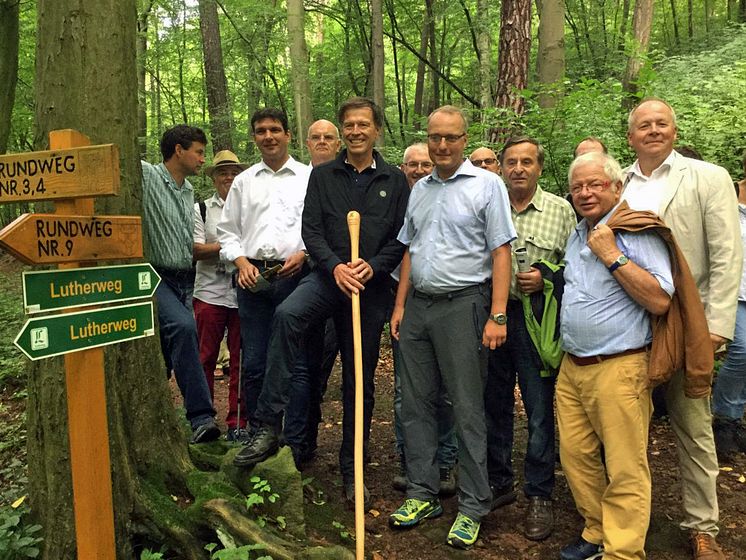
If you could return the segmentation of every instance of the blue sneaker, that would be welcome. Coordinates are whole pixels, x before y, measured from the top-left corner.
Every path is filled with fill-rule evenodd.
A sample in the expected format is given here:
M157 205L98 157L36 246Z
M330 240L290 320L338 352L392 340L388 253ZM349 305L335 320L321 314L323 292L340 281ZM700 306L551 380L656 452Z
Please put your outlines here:
M477 541L481 523L459 512L448 534L446 541L448 545L461 549L467 549Z
M593 544L580 537L576 542L566 546L560 550L560 560L600 560L603 556L603 544Z
M394 512L389 517L389 525L393 528L411 528L418 524L425 519L439 517L443 512L442 507L437 499L424 501L419 499L409 498Z

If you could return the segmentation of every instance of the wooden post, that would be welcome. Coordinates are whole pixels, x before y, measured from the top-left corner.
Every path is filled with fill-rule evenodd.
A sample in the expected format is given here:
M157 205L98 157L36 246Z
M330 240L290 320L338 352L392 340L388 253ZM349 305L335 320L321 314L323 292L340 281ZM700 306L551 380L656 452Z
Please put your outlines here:
M103 349L95 348L65 355L66 380L70 453L76 534L78 560L116 560L109 442L104 371L104 358ZM51 149L62 149L91 145L90 139L76 130L53 130L49 135ZM94 198L73 199L55 202L55 214L94 215ZM60 264L59 268L76 268L85 263Z

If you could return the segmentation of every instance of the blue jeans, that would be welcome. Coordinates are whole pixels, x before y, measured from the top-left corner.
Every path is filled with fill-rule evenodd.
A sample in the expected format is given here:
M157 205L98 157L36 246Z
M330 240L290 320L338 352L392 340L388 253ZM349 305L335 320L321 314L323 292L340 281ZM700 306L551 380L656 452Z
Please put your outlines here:
M501 488L514 482L512 457L514 422L514 390L517 376L523 402L528 418L528 440L524 466L524 492L527 497L535 496L550 499L554 487L555 443L553 398L555 377L540 377L541 361L526 329L522 306L519 301L509 300L507 308L508 322L507 342L502 346L490 353L487 386L485 393L485 408L487 420L488 446L488 466L491 484Z
M187 418L194 429L212 419L215 415L209 389L200 360L196 324L191 306L194 281L194 276L188 271L175 271L163 269L156 269L161 277L161 281L155 293L157 308L161 346L167 368L174 370L177 384L183 397Z
M237 288L237 298L239 313L243 356L242 361L242 393L248 417L253 418L256 412L258 399L263 387L268 359L268 345L276 309L293 291L297 286L301 275L287 278L279 278L273 281L268 289L256 293L241 288ZM308 409L310 385L304 344L303 349L294 365L290 394L290 401L284 416L284 429L285 439L295 452L302 451L305 434ZM281 414L274 423L278 431L283 422Z
M732 420L742 420L746 406L746 301L738 301L734 341L729 345L727 356L717 375L712 398L712 414Z
M452 405L444 388L441 386L437 409L438 435L437 461L440 466L453 467L456 463L458 452L458 445L455 432L453 410ZM405 460L404 453L404 438L402 430L401 405L401 372L404 367L398 341L392 337L391 341L394 364L394 428L396 441L395 446L397 454Z
M333 317L340 346L342 361L343 407L343 435L339 458L341 475L346 482L352 482L354 475L354 396L355 392L351 308L350 300L343 294L326 272L316 269L302 280L295 291L276 309L269 345L266 376L257 405L256 419L271 426L288 403L294 364L302 349L302 343L308 328L317 328L326 318ZM370 281L360 297L362 341L364 419L363 431L366 449L369 434L374 402L374 376L379 354L381 334L386 317L390 292L389 283L384 279L378 282Z

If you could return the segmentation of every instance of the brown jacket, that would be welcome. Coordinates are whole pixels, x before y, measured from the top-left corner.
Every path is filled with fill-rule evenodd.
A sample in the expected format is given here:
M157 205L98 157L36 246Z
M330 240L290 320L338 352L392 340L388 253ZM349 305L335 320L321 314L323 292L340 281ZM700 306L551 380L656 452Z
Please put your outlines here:
M688 264L671 231L657 215L651 212L631 210L626 201L621 203L606 223L611 230L634 232L652 229L667 243L671 257L673 278L675 290L669 309L665 315L651 316L653 337L648 373L651 387L667 381L678 369L685 369L685 395L690 398L703 398L710 394L714 361L714 355L703 304Z

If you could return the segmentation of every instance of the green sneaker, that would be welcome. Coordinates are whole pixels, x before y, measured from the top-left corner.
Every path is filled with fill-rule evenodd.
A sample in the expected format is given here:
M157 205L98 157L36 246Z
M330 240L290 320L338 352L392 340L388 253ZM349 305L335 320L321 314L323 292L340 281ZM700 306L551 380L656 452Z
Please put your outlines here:
M481 523L459 512L450 530L446 540L447 544L456 548L463 549L467 549L476 542L480 529Z
M413 527L425 519L439 517L443 512L442 507L437 499L426 501L409 498L394 512L389 517L389 525L393 528L409 528Z

